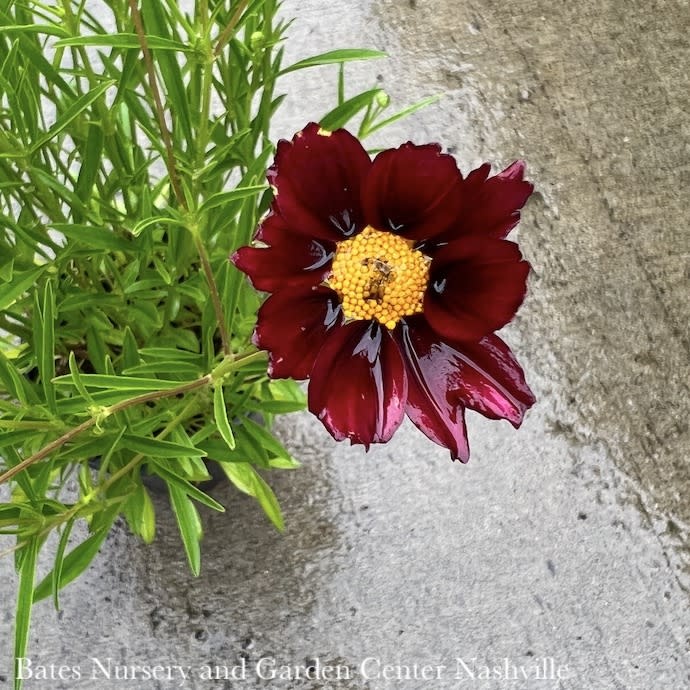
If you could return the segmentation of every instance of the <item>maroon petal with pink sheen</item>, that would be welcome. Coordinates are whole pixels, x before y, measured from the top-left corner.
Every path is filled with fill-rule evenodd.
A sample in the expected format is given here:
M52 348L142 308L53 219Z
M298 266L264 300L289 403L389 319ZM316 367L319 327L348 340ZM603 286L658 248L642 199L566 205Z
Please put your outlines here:
M535 403L535 397L526 382L523 371L507 344L493 333L474 343L451 343L441 340L421 316L408 318L402 329L396 332L396 337L404 346L404 351L407 356L409 390L408 401L412 398L412 376L410 372L411 365L430 372L428 379L436 384L436 388L429 387L435 399L445 400L452 410L454 406L472 409L491 419L506 419L517 428L522 423L525 412Z
M342 309L337 294L329 288L321 286L316 288L287 288L268 297L258 312L258 319L253 341L258 348L270 351L268 373L273 378L285 378L289 377L301 380L309 377L316 359L327 338L329 331L343 323Z
M477 236L467 236L439 249L434 256L430 269L430 281L424 300L424 313L433 329L441 336L452 341L476 341L505 325L512 319L525 296L527 278L530 268L528 262L524 261L517 245L509 241Z
M516 429L521 425L526 411L535 403L536 399L525 380L524 372L507 344L493 333L474 343L459 343L452 346L446 342L443 346L444 354L456 368L452 391L462 405L478 412L491 419L507 419Z
M281 140L278 144L274 165L268 170L267 177L276 190L275 204L291 231L318 239L338 241L363 229L363 217L360 204L360 185L371 165L371 160L359 141L347 131L340 129L328 134L315 123L311 123L289 141Z
M488 178L491 166L487 163L470 172L462 184L462 209L454 235L477 233L501 239L506 237L520 220L520 211L533 191L533 185L524 180L525 165L523 161L516 161L495 176Z
M441 148L438 144L416 145L409 142L400 147L381 152L375 158L362 190L362 203L367 224L379 230L389 230L413 240L422 241L450 230L457 222L462 206L461 189L462 177L452 156L441 153Z
M312 371L308 392L309 410L318 417L336 440L350 439L351 443L362 443L368 448L370 444L388 441L399 426L404 416L407 393L407 379L401 355L389 331L372 321L354 321L331 332L318 355Z
M278 214L272 213L263 221L255 238L271 246L265 247L242 247L233 254L231 259L238 269L247 274L256 289L271 292L290 287L310 287L321 283L328 275L335 250L335 244L326 240L313 239L290 232L284 220Z
M455 371L451 362L445 352L446 346L439 342L438 337L426 324L422 317L411 317L399 325L394 334L404 358L408 382L408 393L406 413L411 420L429 439L450 450L452 459L458 459L462 462L467 462L469 458L469 451L463 407L450 392Z

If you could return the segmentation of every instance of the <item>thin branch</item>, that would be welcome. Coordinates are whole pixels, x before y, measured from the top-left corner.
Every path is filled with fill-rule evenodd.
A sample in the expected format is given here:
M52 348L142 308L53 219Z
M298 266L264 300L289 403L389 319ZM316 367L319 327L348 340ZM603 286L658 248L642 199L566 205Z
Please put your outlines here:
M218 324L224 356L231 354L230 342L221 301L217 286L213 274L213 272L205 246L199 237L195 235L195 244L200 257L204 274L205 274Z
M152 93L157 117L166 152L166 164L174 193L179 205L186 210L189 210L180 182L176 166L171 136L165 121L164 113L153 62L146 40L142 19L137 4L137 0L129 0L132 17L141 47ZM200 257L206 281L208 285L220 334L224 354L229 355L231 350L221 302L213 272L204 246L198 237L198 233L195 229L193 233ZM224 33L233 28L239 19L242 9L242 4L246 5L246 0L241 1Z
M31 465L43 459L62 446L80 434L93 426L100 420L136 405L171 397L190 392L210 384L215 384L232 371L264 358L267 354L262 351L251 351L232 356L228 356L211 372L198 379L184 383L174 388L160 391L153 391L136 396L104 408L100 413L95 415L48 444L36 453L10 468L0 476L0 485L7 481Z
M214 55L218 57L225 45L230 39L248 3L248 0L240 0L234 12L220 36L214 50Z
M0 476L0 484L4 483L29 466L45 458L51 453L84 431L93 426L96 422L96 417L87 420L81 424L71 429L57 439L46 445L41 450L12 467Z
M137 0L129 0L132 17L139 40L154 102L157 117L166 153L166 165L175 196L181 207L187 210L187 203L181 187L178 173L176 168L171 135L166 123L164 112L153 61L146 39L143 23L137 4Z
M59 448L96 424L99 419L106 417L136 405L178 395L203 387L213 381L212 374L208 374L198 379L181 385L175 388L161 391L153 391L122 401L104 409L101 414L95 415L48 444L36 453L10 468L0 476L0 484L4 483L26 468L43 459Z

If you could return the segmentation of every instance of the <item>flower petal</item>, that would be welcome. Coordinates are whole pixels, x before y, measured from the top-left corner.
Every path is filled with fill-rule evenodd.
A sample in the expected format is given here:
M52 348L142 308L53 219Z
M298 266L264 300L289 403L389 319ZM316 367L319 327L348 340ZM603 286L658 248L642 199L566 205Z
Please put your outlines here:
M318 284L324 280L330 271L331 261L335 251L334 243L324 240L313 239L290 231L281 216L272 212L262 223L255 238L271 246L262 248L252 247L242 247L231 256L233 263L242 271L248 275L254 287L259 290L274 292L287 287L310 287Z
M321 286L316 288L286 288L268 297L258 312L258 319L253 341L256 346L269 352L269 362L268 373L273 378L286 378L305 379L309 377L318 354L326 339L329 331L342 323L343 319L339 298L335 292L326 287Z
M362 190L362 202L367 223L376 229L393 231L410 239L421 241L448 231L456 224L462 204L461 191L462 177L452 156L442 153L439 144L415 145L409 142L396 149L390 149L377 154Z
M454 406L472 409L491 419L507 419L516 429L522 423L525 412L535 403L535 398L525 380L524 372L507 344L494 334L487 336L475 343L451 343L442 341L421 316L406 318L406 324L396 332L396 339L407 357L406 364L408 368L408 408L413 397L414 370L424 373L432 404L438 399L452 410Z
M370 158L358 140L346 130L327 132L314 123L310 123L289 142L282 139L278 144L274 164L268 171L267 178L276 190L275 204L292 232L322 239L337 241L353 234L363 228L363 218L360 205L360 184L371 165Z
M405 360L408 383L407 414L410 419L429 439L450 450L452 459L460 459L462 463L469 460L469 451L463 407L450 393L456 364L448 358L443 344L438 342L438 336L431 330L422 317L410 317L399 325L393 333Z
M507 344L493 333L474 343L443 344L444 356L456 366L456 373L453 377L452 393L462 405L478 412L491 419L507 419L516 429L521 425L525 412L537 401L525 380L524 372Z
M308 393L309 410L318 417L336 440L350 439L351 443L362 443L368 448L370 444L389 441L404 417L407 386L405 368L398 348L387 330L374 321L355 321L331 332L319 354L312 370Z
M509 241L475 236L465 237L439 249L434 256L430 269L429 287L424 297L424 312L432 328L446 339L453 341L478 341L484 336L502 327L512 319L524 298L526 290L526 281L530 268L529 263L523 260L517 245Z
M500 239L505 238L520 220L520 211L533 191L533 185L524 180L525 165L523 161L515 161L502 172L487 179L491 165L485 164L469 173L462 186L462 194L463 204L456 233L479 233Z

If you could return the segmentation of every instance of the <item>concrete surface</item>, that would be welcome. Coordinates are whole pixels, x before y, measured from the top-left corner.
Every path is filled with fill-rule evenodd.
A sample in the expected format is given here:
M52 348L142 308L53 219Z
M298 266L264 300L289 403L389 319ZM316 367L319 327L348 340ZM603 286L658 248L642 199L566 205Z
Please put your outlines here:
M32 664L78 666L83 679L27 683L28 688L169 688L181 686L174 668L174 681L115 680L115 666L192 666L185 688L527 688L676 690L690 687L688 353L688 200L690 196L689 98L690 12L687 1L610 0L563 3L552 0L388 0L335 3L288 0L285 11L299 14L288 49L294 58L338 46L370 46L389 50L392 59L348 70L363 88L378 80L401 106L425 94L444 93L442 102L382 134L375 144L439 140L456 154L464 170L487 159L503 164L524 156L538 191L524 215L518 238L534 268L529 299L505 335L523 363L539 400L520 431L470 415L469 430L473 456L467 467L456 464L408 425L388 445L369 452L336 444L308 414L283 418L279 431L305 467L273 478L289 526L284 536L274 533L251 501L223 489L216 494L228 507L227 515L207 515L202 575L189 576L168 510L159 502L159 539L147 548L119 528L110 536L92 571L65 591L60 616L45 601L36 608L31 644ZM286 136L321 114L332 71L296 76L289 86L292 98L275 132ZM0 688L9 687L10 639L15 583L9 559L0 561ZM280 665L321 666L318 680L261 680L256 663L270 676L270 656ZM201 680L206 665L236 666L236 680ZM114 664L112 681L91 678L95 659ZM341 680L326 680L325 664L342 665Z

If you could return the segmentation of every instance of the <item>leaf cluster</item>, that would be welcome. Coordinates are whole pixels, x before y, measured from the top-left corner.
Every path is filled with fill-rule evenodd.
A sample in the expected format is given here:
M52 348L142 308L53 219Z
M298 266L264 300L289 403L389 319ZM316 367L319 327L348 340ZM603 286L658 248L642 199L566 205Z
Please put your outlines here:
M339 66L335 105L319 121L332 130L358 118L362 137L426 104L422 102L386 119L387 95L377 88L346 98L344 63L383 56L374 50L336 50L284 66L283 44L289 24L280 16L278 0L198 0L189 13L175 0L61 0L53 4L29 0L0 0L0 481L10 494L0 506L0 533L15 535L14 557L19 574L15 656L25 656L32 602L51 596L58 607L59 590L88 567L118 515L147 543L155 537L156 519L151 491L162 486L167 491L192 572L200 572L201 507L223 511L204 484L221 473L239 490L256 498L275 527L284 528L277 500L262 474L269 470L295 468L297 463L269 431L273 415L303 408L303 392L294 382L269 380L264 355L254 350L250 340L261 298L227 259L232 250L249 242L272 197L264 173L275 147L270 138L271 121L285 96L275 90L283 74L330 63ZM37 583L36 565L40 548L53 531L59 535L53 569ZM73 526L84 520L89 536L75 544Z

